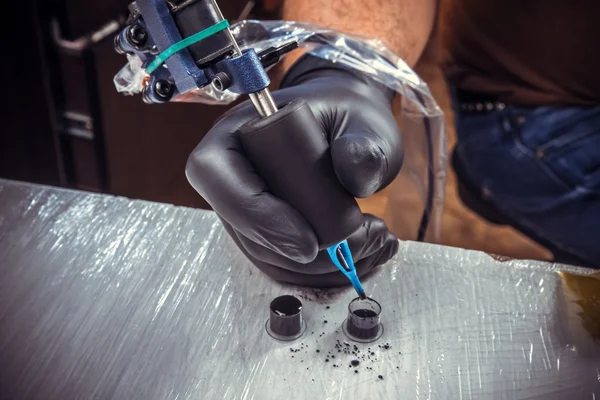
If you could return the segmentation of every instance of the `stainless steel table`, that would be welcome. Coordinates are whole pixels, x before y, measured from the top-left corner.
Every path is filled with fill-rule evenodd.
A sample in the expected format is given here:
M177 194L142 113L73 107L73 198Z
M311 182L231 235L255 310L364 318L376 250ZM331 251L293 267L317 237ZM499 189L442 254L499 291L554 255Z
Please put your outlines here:
M338 341L346 348L341 327L352 292L348 289L327 292L283 286L272 281L251 266L231 243L213 213L172 206L5 181L0 181L0 398L7 399L361 399L600 399L600 351L581 327L576 304L570 300L556 271L560 267L538 262L498 261L482 253L413 242L401 242L399 255L366 281L366 287L383 304L385 333L377 344L349 346L358 356L338 351ZM301 297L308 326L305 336L292 343L275 342L264 330L270 299L285 293ZM357 357L362 364L349 369L349 362Z

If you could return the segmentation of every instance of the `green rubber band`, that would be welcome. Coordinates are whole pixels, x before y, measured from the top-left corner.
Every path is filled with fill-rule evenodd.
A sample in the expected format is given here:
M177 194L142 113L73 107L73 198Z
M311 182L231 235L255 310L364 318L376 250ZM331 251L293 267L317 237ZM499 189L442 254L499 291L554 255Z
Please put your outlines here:
M227 20L222 20L216 24L189 37L171 46L157 56L155 60L146 68L146 73L151 74L165 62L170 57L174 54L194 44L228 28L229 24Z

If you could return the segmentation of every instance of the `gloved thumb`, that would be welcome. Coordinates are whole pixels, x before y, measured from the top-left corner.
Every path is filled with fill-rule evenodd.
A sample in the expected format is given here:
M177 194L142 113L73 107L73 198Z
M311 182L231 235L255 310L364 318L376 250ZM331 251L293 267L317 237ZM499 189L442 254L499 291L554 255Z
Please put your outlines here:
M400 171L403 159L403 151L401 135L398 127L391 113L389 118L367 119L362 118L354 123L349 124L344 133L333 140L330 146L334 168L338 178L344 186L354 197L363 198L371 195L391 183ZM367 126L365 122L371 120L371 126Z

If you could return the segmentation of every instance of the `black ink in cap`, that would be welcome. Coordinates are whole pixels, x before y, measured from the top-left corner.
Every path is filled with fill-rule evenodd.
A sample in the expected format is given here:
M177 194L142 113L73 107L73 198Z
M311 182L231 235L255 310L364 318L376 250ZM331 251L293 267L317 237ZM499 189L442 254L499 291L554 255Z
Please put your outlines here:
M382 309L380 304L376 301L370 298L363 299L359 298L355 298L348 306L348 317L342 326L344 334L350 339L357 342L367 343L372 342L380 338L383 333L383 326L380 321Z
M289 295L285 295L276 298L270 302L270 317L266 325L266 329L270 336L278 340L289 341L299 338L304 332L306 328L306 324L302 316L302 304L300 300L293 296Z

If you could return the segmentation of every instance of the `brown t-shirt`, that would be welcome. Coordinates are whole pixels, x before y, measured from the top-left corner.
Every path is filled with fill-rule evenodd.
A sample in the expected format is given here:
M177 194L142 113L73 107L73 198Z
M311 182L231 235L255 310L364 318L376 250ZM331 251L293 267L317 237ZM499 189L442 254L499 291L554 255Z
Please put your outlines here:
M444 52L444 68L448 77L461 89L493 95L501 101L517 105L600 105L600 0L446 0L442 3L441 36Z

